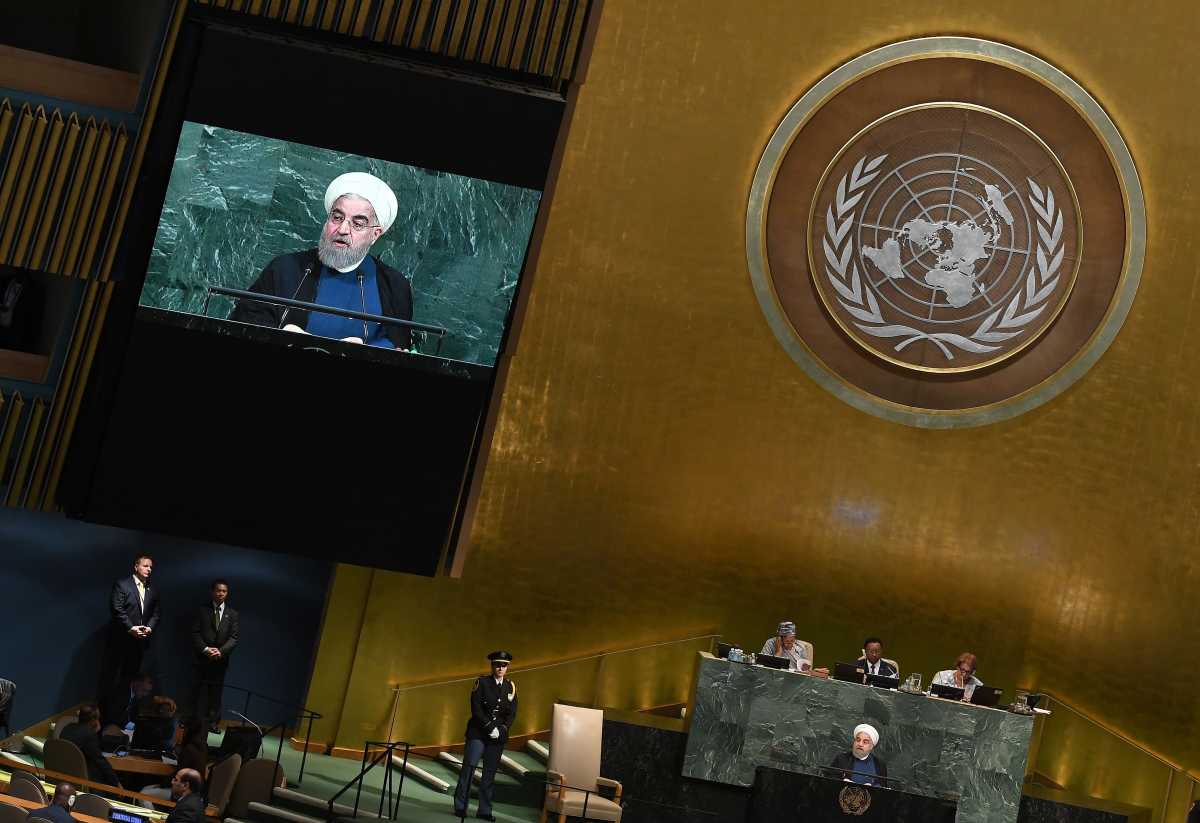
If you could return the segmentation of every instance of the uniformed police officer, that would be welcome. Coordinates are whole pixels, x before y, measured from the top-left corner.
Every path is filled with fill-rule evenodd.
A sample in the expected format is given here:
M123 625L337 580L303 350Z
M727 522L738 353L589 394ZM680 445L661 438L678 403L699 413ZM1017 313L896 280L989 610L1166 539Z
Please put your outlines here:
M466 817L472 776L479 761L484 761L479 790L477 818L494 822L496 818L490 813L494 791L494 779L509 731L517 713L516 685L506 676L512 657L511 652L497 651L487 656L491 664L491 674L479 677L474 683L470 697L471 715L466 728L463 764L454 797L455 814L462 820Z

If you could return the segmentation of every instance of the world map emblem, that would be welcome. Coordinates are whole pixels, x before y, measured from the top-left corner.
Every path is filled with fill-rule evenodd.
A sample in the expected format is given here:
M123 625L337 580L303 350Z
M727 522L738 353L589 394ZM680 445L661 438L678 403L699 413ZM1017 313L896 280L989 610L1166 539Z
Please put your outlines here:
M1071 293L1082 238L1073 186L1051 150L1027 129L996 112L961 104L930 104L895 113L868 127L846 146L817 191L811 220L813 261L809 269L826 306L849 336L870 352L898 366L929 371L965 371L993 364L1032 343L1055 319Z
M1012 46L966 37L937 37L893 43L840 65L802 94L782 119L764 150L751 183L746 222L747 262L756 297L776 338L795 362L832 395L868 413L908 425L935 429L983 425L1018 415L1055 398L1086 374L1119 333L1139 286L1146 239L1145 203L1135 165L1115 123L1078 82L1047 62Z

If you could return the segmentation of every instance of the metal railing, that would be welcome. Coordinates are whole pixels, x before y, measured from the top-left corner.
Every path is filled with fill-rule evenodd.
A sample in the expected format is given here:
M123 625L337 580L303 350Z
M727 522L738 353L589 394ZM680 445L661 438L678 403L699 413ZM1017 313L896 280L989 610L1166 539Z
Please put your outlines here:
M295 722L297 726L306 723L306 728L299 771L296 780L297 785L302 784L311 737L313 721L322 719L323 715L298 704L282 700L239 686L224 684L223 689L244 693L243 711L238 712L225 706L223 710L237 715L245 722L253 725L260 730L264 740L274 733L278 732L278 746L275 760L277 768L280 764L283 746L289 728L293 728L290 724ZM264 729L261 724L251 719L251 703L254 698L275 704L288 710L288 714ZM205 681L203 685L207 685L211 681Z
M521 695L545 697L544 701L523 705L552 705L555 700L566 700L586 705L602 705L616 709L642 710L686 701L689 694L694 656L697 651L711 651L718 635L714 633L602 652L516 669L511 675L520 681ZM445 745L461 741L458 727L454 726L453 739L424 739L440 733L445 727L437 723L439 730L422 729L426 718L455 717L465 706L465 697L478 674L435 681L391 686L391 703L386 727L379 730L390 740L399 724L409 740L417 740L417 747ZM620 687L631 679L620 675L624 671L643 671L656 661L666 674L655 687L639 681L636 694L620 694ZM532 729L534 733L550 728L548 714L544 724ZM405 702L412 703L412 712L405 712Z
M382 819L395 820L403 787L411 745L404 741L385 742L379 741L367 741L364 745L362 762L360 772L327 801L327 821L332 822L335 816L334 809L338 799L352 787L356 787L352 817L357 817L365 776L382 762L384 766L384 777L380 792L377 816ZM393 762L396 749L401 747L404 751L398 784L393 798L393 771L396 767Z

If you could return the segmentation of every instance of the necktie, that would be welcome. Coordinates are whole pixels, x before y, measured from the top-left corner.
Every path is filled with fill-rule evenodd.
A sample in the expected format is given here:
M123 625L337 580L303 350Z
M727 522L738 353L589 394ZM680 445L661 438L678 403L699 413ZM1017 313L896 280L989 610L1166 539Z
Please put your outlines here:
M221 612L219 607L214 609L214 628L219 631L219 627L221 620Z

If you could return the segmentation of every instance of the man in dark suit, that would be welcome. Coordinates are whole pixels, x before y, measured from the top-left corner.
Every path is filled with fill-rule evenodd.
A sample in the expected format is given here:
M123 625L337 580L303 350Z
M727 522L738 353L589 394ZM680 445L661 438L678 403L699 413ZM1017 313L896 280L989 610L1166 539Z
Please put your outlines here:
M56 823L77 823L71 815L70 810L71 803L76 794L76 788L69 782L63 782L56 785L51 805L30 810L28 814L29 819L38 818Z
M176 805L166 819L166 823L203 823L205 819L205 809L206 805L203 795L204 788L203 779L197 770L187 768L177 770L171 782L171 795Z
M870 724L861 724L854 729L851 751L839 753L831 764L831 768L838 770L844 779L852 782L871 785L882 785L883 781L877 778L887 778L887 770L885 762L873 753L879 739L879 732Z
M476 678L470 698L471 715L466 728L463 764L454 796L454 813L461 819L466 817L470 788L475 768L482 758L483 769L479 788L477 818L492 821L496 819L491 813L494 790L494 779L509 731L517 713L516 686L506 675L513 655L506 651L496 651L487 656L492 665L492 674Z
M223 686L231 655L239 640L239 614L228 605L229 586L225 580L217 579L210 586L210 601L197 611L192 626L192 641L195 664L195 716L208 723L214 731L220 717Z
M111 765L101 751L99 734L101 726L98 708L93 704L85 704L79 708L78 721L70 724L60 733L60 739L73 743L81 750L87 765L88 774L85 776L91 781L119 787L121 785Z
M877 637L867 637L863 643L864 656L859 658L856 662L856 666L868 674L878 674L888 677L898 677L898 672L892 664L882 659L882 641Z
M126 687L137 673L150 670L148 656L153 636L161 618L161 606L157 588L149 584L154 562L149 555L141 554L135 558L132 575L118 580L114 583L110 598L110 627L108 645L101 676L100 691L107 721L111 712L118 712L125 701Z

